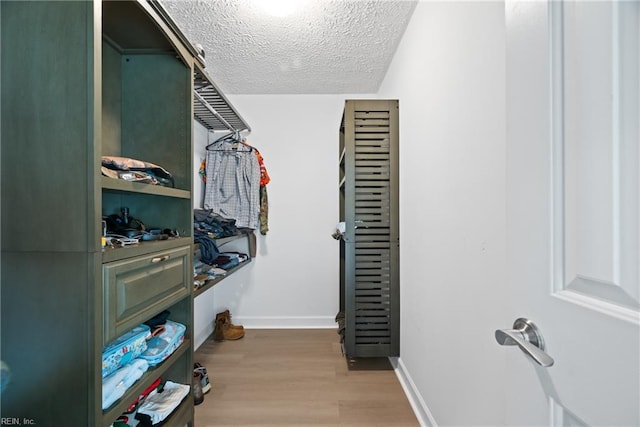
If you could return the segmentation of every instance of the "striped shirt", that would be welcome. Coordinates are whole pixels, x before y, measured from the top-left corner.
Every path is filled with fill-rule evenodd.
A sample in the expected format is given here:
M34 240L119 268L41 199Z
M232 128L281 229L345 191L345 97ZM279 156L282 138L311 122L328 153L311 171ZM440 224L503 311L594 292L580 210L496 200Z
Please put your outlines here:
M223 141L212 144L207 150L206 179L204 209L211 209L216 213L226 218L235 219L237 227L258 228L260 207L259 194L261 172L257 156L249 146L242 144L233 144Z

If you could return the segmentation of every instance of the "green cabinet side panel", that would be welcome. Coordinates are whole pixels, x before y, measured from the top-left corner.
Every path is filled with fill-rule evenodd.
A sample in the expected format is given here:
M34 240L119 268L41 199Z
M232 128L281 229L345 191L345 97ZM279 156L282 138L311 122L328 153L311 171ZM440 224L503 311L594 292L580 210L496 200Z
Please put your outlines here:
M40 253L10 252L3 251L1 259L1 321L2 326L1 343L2 359L11 370L9 383L1 395L1 417L32 418L36 425L49 426L57 425L62 419L66 425L85 425L95 403L91 393L86 392L95 388L98 378L95 374L99 358L96 353L99 349L90 337L101 338L94 329L95 318L101 314L93 304L96 283L92 283L92 273L100 262L98 255L70 253L51 253L44 256Z
M87 220L94 215L89 195L92 190L94 165L92 132L93 114L92 95L93 76L86 64L93 62L89 55L93 29L86 26L92 13L92 3L75 1L67 2L13 2L1 1L1 85L2 95L1 116L2 124L1 139L2 245L3 249L26 250L84 251L94 242L87 240Z

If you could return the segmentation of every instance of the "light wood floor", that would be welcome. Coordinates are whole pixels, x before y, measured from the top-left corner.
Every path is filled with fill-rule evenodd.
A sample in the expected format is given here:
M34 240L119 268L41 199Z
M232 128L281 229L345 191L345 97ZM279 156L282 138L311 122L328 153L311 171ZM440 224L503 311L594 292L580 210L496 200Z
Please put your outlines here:
M393 370L349 370L340 350L339 337L335 330L247 330L245 337L237 341L215 342L209 338L194 355L194 361L202 363L207 369L212 386L203 403L195 407L195 425L199 427L220 426L396 426L419 426L416 419Z

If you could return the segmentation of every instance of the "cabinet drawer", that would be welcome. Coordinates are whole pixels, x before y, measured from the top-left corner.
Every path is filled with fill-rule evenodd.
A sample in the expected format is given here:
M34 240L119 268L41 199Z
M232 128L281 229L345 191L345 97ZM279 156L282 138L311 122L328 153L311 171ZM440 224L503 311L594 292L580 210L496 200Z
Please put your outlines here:
M193 285L190 278L192 274L191 251L189 246L108 263L103 265L103 307L104 313L103 336L103 344L113 339L152 317L181 299L189 295Z

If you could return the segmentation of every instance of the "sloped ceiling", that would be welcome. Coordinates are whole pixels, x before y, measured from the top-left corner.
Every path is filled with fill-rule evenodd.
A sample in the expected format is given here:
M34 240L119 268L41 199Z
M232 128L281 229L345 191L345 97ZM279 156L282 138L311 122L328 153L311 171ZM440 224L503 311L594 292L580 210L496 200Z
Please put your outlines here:
M202 44L206 57L206 70L223 92L230 94L310 94L375 93L380 85L417 2L413 0L289 0L290 14L286 16L275 16L268 11L267 0L191 0L169 1L159 1L193 44Z

